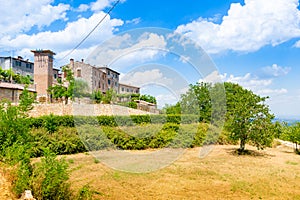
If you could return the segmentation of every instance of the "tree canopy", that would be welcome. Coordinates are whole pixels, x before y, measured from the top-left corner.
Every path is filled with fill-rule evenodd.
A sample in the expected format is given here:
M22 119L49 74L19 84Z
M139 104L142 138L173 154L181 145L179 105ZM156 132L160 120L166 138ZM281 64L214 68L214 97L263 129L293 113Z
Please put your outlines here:
M198 114L201 122L215 123L211 121L220 116L220 121L223 115L225 116L225 127L230 133L230 138L234 141L240 141L240 146L239 151L244 151L246 142L255 145L258 149L262 149L272 143L273 139L273 127L272 120L274 117L270 112L268 105L265 102L268 97L261 97L251 91L244 88L237 84L227 82L214 84L201 82L194 85L190 85L189 89L186 93L182 95L180 101L174 106L167 105L164 111L168 114ZM225 90L223 95L221 87Z

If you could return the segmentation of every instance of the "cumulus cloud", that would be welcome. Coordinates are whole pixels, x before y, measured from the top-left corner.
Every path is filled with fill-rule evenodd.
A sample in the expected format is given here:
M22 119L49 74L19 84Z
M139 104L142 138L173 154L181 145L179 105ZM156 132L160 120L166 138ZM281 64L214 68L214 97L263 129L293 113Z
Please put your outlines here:
M245 88L250 90L257 94L264 96L273 96L280 95L288 93L288 89L282 88L278 89L278 88L273 89L273 79L269 78L261 78L257 76L250 73L248 73L242 76L237 76L230 74L231 75L226 74L228 73L220 74L216 71L213 71L213 72L202 79L199 80L199 82L203 82L214 83L223 81L224 82L229 82L238 84L244 87Z
M21 33L31 30L32 27L36 26L40 28L48 26L53 22L57 20L67 20L66 13L71 7L67 4L63 4L61 3L55 6L51 5L52 0L34 0L28 1L10 0L8 1L2 1L0 8L0 16L1 20L0 23L1 37L6 37L10 38L15 36Z
M63 52L68 52L85 37L88 32L93 29L98 22L105 14L104 12L100 12L94 14L88 18L81 18L76 21L67 23L65 29L56 32L46 31L31 35L25 34L20 34L15 38L4 37L0 38L0 44L5 46L12 47L15 49L51 49L57 53L67 55ZM96 45L99 44L108 38L113 37L116 27L123 25L123 21L118 19L112 19L108 16L99 27L90 36L77 51L83 51L87 50ZM61 57L61 55L58 55L57 58ZM81 56L87 56L86 54ZM70 60L70 57L66 58ZM72 57L75 55L71 55Z
M89 60L90 64L105 65L109 65L113 64L115 69L119 69L123 66L128 66L133 64L136 65L140 63L144 63L144 62L153 60L157 57L164 56L165 52L160 50L166 48L166 42L164 36L153 33L143 33L140 37L136 38L128 33L122 35L116 36L102 44L97 50L90 55Z
M193 39L209 53L217 53L228 50L243 52L249 52L258 50L264 46L269 45L278 45L290 39L295 38L300 36L300 12L298 9L299 1L295 0L245 0L244 5L237 3L232 3L226 16L224 16L219 24L209 19L200 18L188 24L178 26L176 32L181 33Z
M283 67L276 65L278 64L274 64L271 66L269 66L262 68L262 74L266 76L277 77L286 75L290 72L291 68L289 67Z
M121 77L121 82L127 84L132 85L136 85L140 86L152 84L167 85L169 85L173 84L173 80L167 77L158 69L150 69L152 70L138 71L134 71L127 74L122 79Z
M224 76L225 75L220 75L218 71L213 71L213 72L209 74L205 77L204 78L199 80L199 82L215 83L223 81L223 79L224 79L226 75Z
M83 12L87 11L90 7L89 5L85 4L80 4L79 6L75 11L79 12Z
M96 1L91 3L90 6L91 10L96 12L99 11L100 11L106 8L107 7L111 6L117 1L115 0L98 0ZM123 3L121 2L125 2L125 0L121 0L120 2Z
M277 89L278 88L273 89L273 79L263 79L250 73L248 73L243 76L237 76L224 74L223 76L223 80L227 82L237 83L245 88L253 91L253 92L262 96L274 96L287 93L288 92L287 89L283 88Z

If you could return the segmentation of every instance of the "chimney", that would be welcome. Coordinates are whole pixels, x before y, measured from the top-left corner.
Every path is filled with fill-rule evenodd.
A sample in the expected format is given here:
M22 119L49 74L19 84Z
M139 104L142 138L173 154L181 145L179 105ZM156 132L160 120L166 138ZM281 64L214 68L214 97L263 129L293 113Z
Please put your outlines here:
M70 60L70 68L73 69L74 69L74 59L72 57Z

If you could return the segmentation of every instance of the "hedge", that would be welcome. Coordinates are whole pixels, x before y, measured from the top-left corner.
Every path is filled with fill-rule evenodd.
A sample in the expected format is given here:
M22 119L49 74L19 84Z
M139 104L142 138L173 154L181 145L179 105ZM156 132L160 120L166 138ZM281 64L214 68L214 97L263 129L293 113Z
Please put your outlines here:
M189 124L199 122L199 117L195 115L142 115L120 116L95 116L97 117L89 116L70 116L66 115L64 116L49 115L36 118L29 118L27 123L30 124L30 127L40 128L41 127L45 127L46 124L53 123L54 126L58 126L71 127L80 126L85 124L92 125L109 126L113 127L120 126L133 126L137 124L162 124L166 123L185 124Z

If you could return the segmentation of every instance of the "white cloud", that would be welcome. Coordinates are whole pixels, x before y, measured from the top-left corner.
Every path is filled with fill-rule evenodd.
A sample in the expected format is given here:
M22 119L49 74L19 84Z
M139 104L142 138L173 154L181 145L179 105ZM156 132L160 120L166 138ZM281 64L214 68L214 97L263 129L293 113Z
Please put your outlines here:
M300 40L298 41L293 45L295 46L293 47L300 48Z
M274 96L278 95L285 94L289 91L288 90L284 88L277 89L279 88L273 89L272 90L273 83L273 79L267 78L269 79L260 78L250 73L248 73L243 76L237 76L225 74L220 74L216 71L213 71L213 72L202 79L199 80L199 82L203 82L214 83L224 81L222 82L227 82L236 83L244 87L245 88L250 90L257 94L258 94L262 96Z
M114 0L97 0L96 2L92 2L90 5L91 10L96 12L99 11L103 10L105 8L113 5L116 1ZM120 3L124 2L126 0L121 0Z
M85 4L80 4L78 8L75 10L78 12L83 12L87 11L90 7L89 5Z
M125 23L128 24L134 24L135 25L140 23L141 22L141 18L135 18L131 20L126 20Z
M228 50L247 52L255 51L267 45L272 45L274 46L284 42L292 38L300 37L300 12L297 8L299 4L298 0L245 0L245 4L233 3L231 5L227 15L223 17L220 24L215 23L208 19L199 18L199 19L185 25L178 26L176 32L181 33L193 39L207 51L210 53L217 53Z
M262 68L263 75L277 77L286 75L290 72L291 68L289 67L283 67L276 65L278 64L274 64L271 66L269 66Z
M73 22L69 22L63 30L52 32L51 31L41 32L32 35L24 34L19 34L16 38L12 39L8 37L4 37L0 38L0 45L9 46L15 49L50 49L54 51L59 54L67 55L65 52L68 52L76 45L86 36L89 31L91 31L98 22L105 14L103 11L98 13L94 14L88 18L81 18ZM123 25L123 21L118 19L110 19L110 16L108 16L103 22L90 36L77 51L85 51L111 37L114 35L114 30L119 26ZM73 54L66 59L69 59L75 55ZM57 58L62 56L58 55ZM87 56L86 54L81 56Z
M17 34L25 32L31 30L32 27L37 26L40 30L42 27L49 26L53 22L57 20L67 20L66 15L66 11L70 9L70 6L66 4L59 4L56 6L51 6L52 0L34 0L28 1L11 0L7 1L2 1L0 8L0 19L1 17L0 26L1 31L0 36L9 38L16 36Z
M165 49L166 43L164 36L152 33L143 33L139 38L135 38L128 34L113 37L113 38L100 46L89 58L89 62L93 64L104 65L113 65L115 69L119 69L125 66L129 66L133 64L136 65L140 63L144 63L145 61L149 61L153 60L158 56L162 56L166 53L159 49Z
M256 94L263 96L273 96L284 94L288 92L287 89L283 88L278 89L278 88L273 89L272 87L273 85L273 79L262 79L256 76L249 73L245 74L247 75L241 76L237 76L231 75L227 76L227 74L224 74L223 77L223 81L225 82L229 82L236 83L242 86L247 89L251 90L252 91Z
M156 100L157 100L158 107L163 108L166 104L171 105L177 104L176 103L180 100L173 94L160 94L156 96Z
M120 82L131 85L142 86L151 84L166 85L166 86L171 85L173 84L173 80L169 78L168 78L158 69L150 69L152 70L138 71L134 71L129 73L122 77L122 78L120 81Z
M201 79L197 82L201 82L214 83L220 82L224 79L222 78L225 78L224 75L220 75L218 71L214 71L208 75L202 79Z

